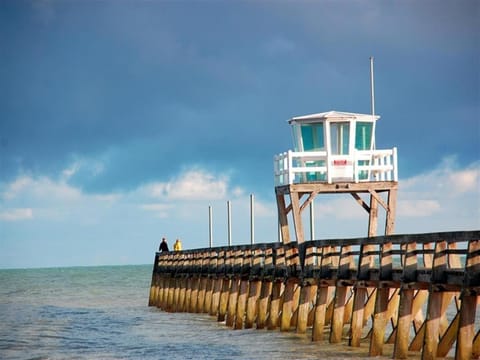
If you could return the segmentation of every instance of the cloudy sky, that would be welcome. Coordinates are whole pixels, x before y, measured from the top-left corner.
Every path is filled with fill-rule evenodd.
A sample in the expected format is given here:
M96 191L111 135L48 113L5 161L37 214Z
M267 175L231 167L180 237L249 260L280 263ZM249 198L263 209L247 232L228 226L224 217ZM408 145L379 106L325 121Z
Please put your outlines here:
M37 1L7 0L0 2L0 268L151 263L161 237L166 235L171 245L176 237L183 239L185 249L208 246L208 205L212 206L214 218L213 244L227 244L226 201L232 202L232 244L250 243L249 196L255 194L255 242L277 241L276 209L273 180L273 156L293 147L288 120L294 116L332 110L370 113L369 56L375 56L376 113L380 114L376 137L377 149L398 147L400 183L396 233L409 233L480 229L480 62L480 6L478 1L153 1ZM358 237L366 235L367 213L349 196L318 197L315 203L316 238Z

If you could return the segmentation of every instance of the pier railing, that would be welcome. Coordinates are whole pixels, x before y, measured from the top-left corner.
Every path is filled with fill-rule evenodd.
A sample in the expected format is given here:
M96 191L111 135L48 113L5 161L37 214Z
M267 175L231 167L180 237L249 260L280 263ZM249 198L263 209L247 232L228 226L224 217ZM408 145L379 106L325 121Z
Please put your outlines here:
M390 353L393 358L403 359L413 352L421 353L423 359L441 358L453 353L456 359L480 358L480 322L476 316L480 302L480 231L453 232L386 236L338 240L323 240L285 244L275 243L199 249L179 252L156 253L155 258L149 304L167 311L208 313L235 329L253 328L309 333L313 341L321 341L328 333L328 341L332 343L346 342L355 348L368 341L370 357Z
M274 157L274 178L275 186L281 186L295 183L313 181L322 181L330 183L339 178L343 180L358 182L373 181L398 181L397 148L386 150L355 150L352 155L330 155L325 151L316 151L296 152L290 151L279 154Z

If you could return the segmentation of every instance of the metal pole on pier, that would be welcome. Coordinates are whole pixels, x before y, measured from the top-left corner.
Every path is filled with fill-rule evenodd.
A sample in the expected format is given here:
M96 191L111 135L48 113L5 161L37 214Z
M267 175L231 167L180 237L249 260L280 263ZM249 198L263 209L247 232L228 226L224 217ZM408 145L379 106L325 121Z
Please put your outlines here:
M231 224L231 201L227 201L227 209L228 227L228 245L231 246L232 244Z
M372 55L370 58L370 75L371 101L371 109L372 115L375 115L375 104L374 85L374 58Z
M314 240L315 239L315 235L314 218L314 201L310 202L310 236L310 240Z
M213 206L209 205L209 247L212 248L213 246L213 218L212 207Z
M375 114L375 104L374 83L374 58L372 55L370 58L370 80L371 100L371 106L372 118ZM375 150L375 124L376 122L374 120L373 125L372 133L371 146L371 150Z
M254 195L252 194L250 194L250 227L251 243L252 245L255 243L254 236Z

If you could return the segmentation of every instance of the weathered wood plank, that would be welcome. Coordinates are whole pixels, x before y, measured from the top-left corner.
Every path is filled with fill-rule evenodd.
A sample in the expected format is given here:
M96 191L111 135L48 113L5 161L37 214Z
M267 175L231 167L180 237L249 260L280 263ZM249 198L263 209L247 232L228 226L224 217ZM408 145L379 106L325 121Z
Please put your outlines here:
M410 340L410 333L412 317L412 313L414 294L414 289L405 288L401 289L398 315L397 332L395 341L393 359L406 359L408 356L408 348Z
M245 322L245 329L253 328L257 315L258 301L261 289L261 282L258 280L251 280L249 283L249 291L247 301L246 315Z
M327 308L331 301L331 299L334 289L333 287L325 286L318 286L317 294L317 298L315 306L315 310L314 321L312 332L312 341L318 341L323 340L324 334L324 328L327 322L326 320Z
M349 343L350 346L359 347L360 345L360 341L362 336L362 332L364 324L363 320L364 312L367 296L367 288L363 287L356 287L354 291L355 293L354 297L353 312L352 316L350 336Z
M335 303L333 313L331 329L329 341L332 343L337 343L341 342L342 338L343 331L344 325L344 315L348 288L344 286L337 286L335 294Z
M281 318L280 329L282 331L289 331L291 326L291 319L293 312L293 308L294 292L297 281L289 279L286 283L283 295L283 302Z
M279 324L279 315L281 307L281 296L283 292L283 288L284 286L283 282L279 281L275 281L272 286L272 292L270 306L270 310L267 322L268 326L266 327L271 330L278 328Z
M307 326L308 322L308 316L310 308L311 300L311 285L306 284L301 288L300 303L299 301L298 314L296 332L301 334L306 333Z
M267 321L267 317L269 306L273 285L272 281L268 280L263 280L262 282L260 296L258 302L258 311L256 321L256 329L262 329L266 327Z

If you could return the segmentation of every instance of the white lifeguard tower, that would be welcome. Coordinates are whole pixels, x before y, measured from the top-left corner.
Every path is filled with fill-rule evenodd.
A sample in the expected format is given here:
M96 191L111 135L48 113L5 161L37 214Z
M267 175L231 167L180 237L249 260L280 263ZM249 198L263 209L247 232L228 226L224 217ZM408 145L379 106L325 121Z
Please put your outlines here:
M295 229L296 240L300 243L304 241L304 234L301 213L313 200L316 195L323 193L350 193L354 198L369 214L368 236L376 236L379 203L386 211L385 235L393 233L398 177L396 148L385 150L375 150L375 125L380 116L336 111L330 111L291 118L289 122L292 127L294 144L294 151L290 150L274 157L274 177L281 234L284 243L290 241L287 215L291 210ZM365 193L371 196L369 205L358 194ZM290 204L286 205L285 196L290 196ZM379 193L387 192L386 201ZM300 199L305 195L309 195L302 204Z

